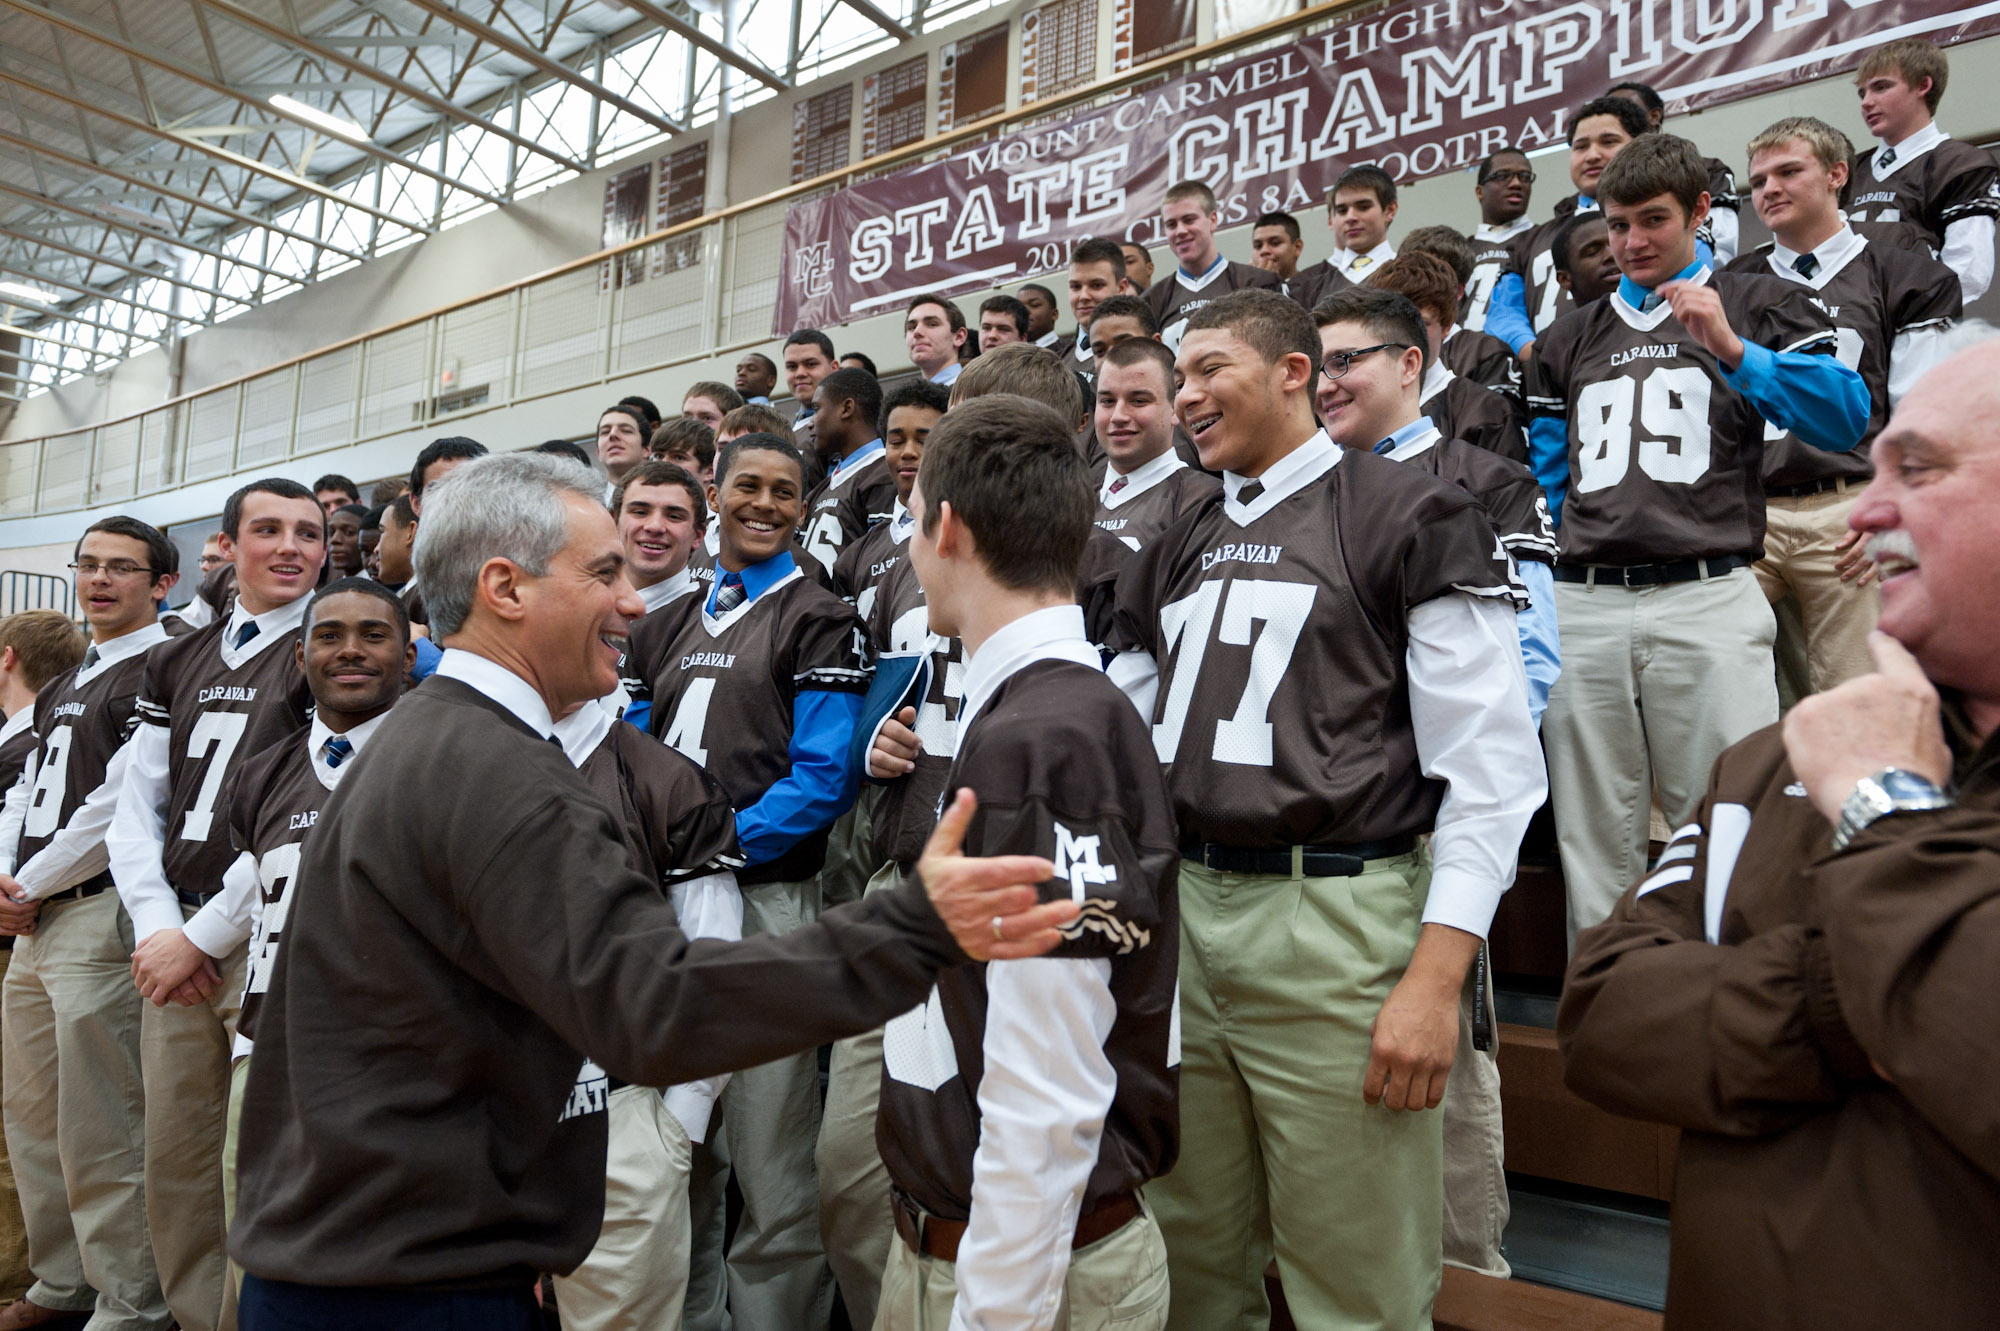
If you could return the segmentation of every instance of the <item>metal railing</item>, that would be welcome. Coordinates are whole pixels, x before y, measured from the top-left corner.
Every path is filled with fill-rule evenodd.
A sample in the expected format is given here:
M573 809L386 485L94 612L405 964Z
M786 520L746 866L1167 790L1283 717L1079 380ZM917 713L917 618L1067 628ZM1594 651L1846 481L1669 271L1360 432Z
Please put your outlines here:
M578 259L490 291L95 426L0 444L0 518L61 512L121 501L426 426L445 427L464 417L634 374L670 368L768 340L777 289L785 211L801 197L1110 96L1133 84L1181 71L1375 1L1329 0L1218 41L1208 43ZM607 260L638 250L648 276L634 285L609 290L599 276ZM685 266L653 262L669 244L679 251L698 235L699 261ZM719 281L710 288L704 265L720 265ZM444 367L455 368L451 388L440 387Z
M70 580L60 576L15 570L0 571L0 617L31 609L57 609L71 618L75 617L74 591Z

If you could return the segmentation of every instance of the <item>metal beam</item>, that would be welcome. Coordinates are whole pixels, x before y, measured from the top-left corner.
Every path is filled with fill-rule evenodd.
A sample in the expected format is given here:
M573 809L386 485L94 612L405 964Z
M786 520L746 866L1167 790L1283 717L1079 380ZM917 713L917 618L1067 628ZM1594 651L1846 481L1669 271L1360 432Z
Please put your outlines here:
M121 336L129 336L142 341L157 342L161 337L87 318L73 311L56 306L46 306L10 297L4 299L4 306L29 315L41 326L43 321L76 324ZM22 332L28 325L12 325L0 323L0 335L10 330Z
M510 37L489 25L438 0L408 0L412 4L446 22L475 35L481 40L554 78L579 88L669 134L682 132L685 126L618 94L530 45Z
M0 226L0 236L66 253L88 261L122 269L142 278L163 281L182 288L247 307L254 305L253 301L243 297L229 295L216 289L186 280L174 274L146 268L112 256L80 248L43 236L16 231L6 226Z
M325 136L326 131L255 96L133 44L115 34L26 0L0 0L0 4L159 68L207 90ZM382 161L409 169L498 206L506 202L427 166L401 156L369 140L340 139L341 142ZM196 142L191 134L176 130L165 130L137 120L140 125L184 143ZM331 193L305 182L305 177L287 172L280 177L318 192ZM32 82L2 70L0 76L28 87ZM107 107L83 103L88 109L116 117ZM34 84L34 89L48 95L61 96L46 86ZM257 159L239 157L238 164Z
M41 271L27 264L0 256L0 274L9 274L33 282L40 282L74 291L90 299L115 302L167 320L171 323L196 322L188 317L134 300L129 297ZM58 317L65 317L57 306L50 309ZM19 308L29 308L24 302Z
M842 0L846 5L901 41L912 40L914 33L868 0Z
M292 187L362 211L412 232L429 233L427 228L341 194L317 182L250 157L170 130L108 107L85 101L51 86L0 68L0 81L102 117L135 131L148 134L186 149L191 149L235 166L280 181ZM390 153L385 158L422 174L438 175Z
M96 348L74 343L38 332L16 326L0 326L0 334L8 334L81 352L91 356L115 361L121 358L115 354L104 352ZM132 334L121 334L130 337L137 336Z
M21 188L0 180L0 195L10 195L30 204L54 209L82 217L92 223L138 235L150 240L198 253L227 264L243 267L283 281L303 281L302 275L281 272L176 235L105 215L82 205Z
M303 232L296 231L212 200L118 170L81 156L0 130L0 143L40 156L49 158L150 193L226 217L243 225L260 227L295 241L333 252L360 262L364 256Z
M345 68L438 113L493 134L579 173L586 168L580 163L529 138L506 129L454 103L356 57L346 55L246 9L232 0L199 0L205 7L269 38ZM0 0L2 4L21 5L25 0Z
M792 85L783 78L756 61L700 31L698 27L674 16L651 0L620 0L625 8L684 38L708 53L779 92L790 91Z

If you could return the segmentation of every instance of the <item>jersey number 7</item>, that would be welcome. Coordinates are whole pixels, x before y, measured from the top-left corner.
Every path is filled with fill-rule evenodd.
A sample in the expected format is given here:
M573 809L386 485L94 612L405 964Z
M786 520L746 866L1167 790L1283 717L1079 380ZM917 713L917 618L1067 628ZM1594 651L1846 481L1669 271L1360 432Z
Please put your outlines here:
M1218 645L1251 647L1247 676L1234 716L1217 722L1211 752L1213 761L1267 767L1273 763L1273 728L1267 717L1271 700L1286 673L1319 588L1309 583L1260 580L1213 580L1203 583L1193 595L1163 606L1160 616L1166 649L1174 655L1174 672L1160 719L1152 728L1156 752L1162 762L1172 762L1179 751L1198 680L1208 655L1212 628ZM1253 637L1252 625L1258 621L1264 626Z

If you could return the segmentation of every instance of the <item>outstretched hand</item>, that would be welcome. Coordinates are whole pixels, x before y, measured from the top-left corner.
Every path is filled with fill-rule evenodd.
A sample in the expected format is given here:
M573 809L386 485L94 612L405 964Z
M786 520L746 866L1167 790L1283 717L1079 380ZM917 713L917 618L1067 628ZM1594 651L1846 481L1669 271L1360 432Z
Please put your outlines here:
M977 804L971 790L963 788L943 811L916 867L933 906L963 951L980 961L1025 959L1045 954L1062 942L1058 927L1078 915L1079 907L1069 898L1038 905L1038 885L1054 877L1054 865L1045 858L1021 855L969 857L962 854L962 841Z

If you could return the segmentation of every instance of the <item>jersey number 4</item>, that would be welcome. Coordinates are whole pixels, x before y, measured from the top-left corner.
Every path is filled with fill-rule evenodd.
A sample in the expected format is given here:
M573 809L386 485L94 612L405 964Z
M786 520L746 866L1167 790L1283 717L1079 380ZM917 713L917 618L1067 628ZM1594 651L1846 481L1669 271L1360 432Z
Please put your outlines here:
M1156 752L1162 762L1172 762L1179 753L1198 681L1209 652L1212 629L1218 646L1250 646L1247 675L1234 716L1217 721L1210 754L1214 761L1268 768L1273 762L1273 728L1268 717L1272 697L1285 676L1318 590L1313 584L1262 580L1214 580L1203 583L1194 594L1161 608L1161 625L1166 648L1174 656L1174 669L1160 721L1152 727ZM1252 626L1258 622L1263 627L1253 635Z
M1625 377L1602 379L1585 386L1577 395L1574 420L1579 443L1576 490L1586 493L1609 488L1624 480L1636 453L1639 469L1654 481L1667 484L1693 484L1708 472L1711 455L1710 409L1711 385L1700 369L1684 366L1656 368L1642 381ZM1648 436L1635 440L1635 401L1638 424Z

